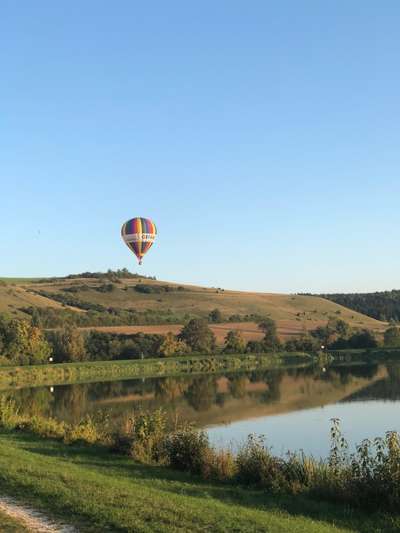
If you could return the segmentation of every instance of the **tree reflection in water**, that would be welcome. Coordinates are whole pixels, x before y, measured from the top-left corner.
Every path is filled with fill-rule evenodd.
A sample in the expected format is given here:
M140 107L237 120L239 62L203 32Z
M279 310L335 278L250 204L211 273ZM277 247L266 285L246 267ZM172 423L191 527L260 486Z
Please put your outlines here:
M193 380L184 394L184 396L190 406L197 411L206 411L216 402L217 394L217 378L214 376L200 376L193 379Z
M133 411L149 411L162 407L173 416L179 411L189 420L207 422L206 412L217 406L221 418L226 411L232 418L239 400L241 416L245 416L245 410L285 402L285 408L290 410L291 404L297 410L310 405L324 405L324 394L330 403L337 401L351 401L359 399L380 398L400 399L400 364L391 363L386 365L367 364L363 365L321 367L315 366L281 369L260 370L249 372L230 372L223 375L209 374L193 376L139 379L82 384L20 389L5 393L14 398L20 411L32 415L54 416L69 422L77 422L87 414L95 415L98 410L111 415L116 424L122 417L131 416ZM199 417L194 413L203 413Z

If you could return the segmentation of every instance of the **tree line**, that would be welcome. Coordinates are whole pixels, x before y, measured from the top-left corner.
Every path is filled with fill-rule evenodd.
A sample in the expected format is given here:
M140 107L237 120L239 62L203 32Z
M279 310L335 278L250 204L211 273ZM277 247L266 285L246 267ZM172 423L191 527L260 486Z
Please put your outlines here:
M400 321L400 290L392 290L390 291L368 293L352 293L346 294L342 293L332 294L322 294L316 295L324 298L351 309L381 321L388 321L392 320L398 322Z
M299 351L315 353L323 349L332 349L376 348L379 344L373 332L366 329L353 329L342 319L332 319L324 326L320 326L309 332L305 331L298 337L282 342L277 333L276 323L270 317L259 321L258 326L264 336L260 341L251 340L246 342L241 332L234 329L227 332L223 346L217 346L216 338L206 319L192 318L184 325L178 335L169 332L165 335L137 333L128 335L95 331L83 332L72 324L66 324L57 330L44 331L33 322L14 318L12 319L0 316L0 363L21 365L47 363L51 357L54 362L70 362L179 356L187 354L212 354L269 353L282 351L291 352ZM389 347L400 347L400 329L392 325L385 331L383 345Z
M109 269L105 272L89 272L89 271L76 274L72 274L65 276L60 277L42 278L34 282L37 283L48 283L53 281L62 280L70 280L83 278L92 279L108 280L113 281L117 281L121 279L132 279L143 278L147 279L156 280L156 276L148 276L141 274L136 273L132 273L125 268L115 270Z

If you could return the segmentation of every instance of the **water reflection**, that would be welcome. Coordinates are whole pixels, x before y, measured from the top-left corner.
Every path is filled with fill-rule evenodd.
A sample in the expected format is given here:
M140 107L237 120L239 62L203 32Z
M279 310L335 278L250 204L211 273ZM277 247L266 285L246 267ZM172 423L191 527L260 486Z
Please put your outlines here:
M273 414L333 403L372 399L398 400L400 395L400 364L382 365L332 366L324 372L316 367L267 370L245 373L227 373L223 375L203 375L191 377L171 377L57 386L50 388L26 388L10 392L22 410L31 414L51 415L63 420L77 421L87 414L99 410L113 410L117 418L125 412L144 409L152 410L162 406L169 411L180 410L185 417L202 425L264 414Z
M169 415L171 423L177 419L189 421L201 427L208 427L213 441L226 445L233 439L242 439L250 432L267 433L271 443L281 445L288 438L286 449L293 446L312 450L315 443L324 439L325 444L315 449L326 450L328 432L321 436L321 425L328 424L330 416L343 416L351 433L354 424L351 417L357 417L357 423L365 419L365 436L361 430L360 436L376 437L378 425L365 409L366 404L372 401L380 405L379 419L384 421L387 411L387 402L400 402L400 364L333 366L323 369L314 366L285 369L192 376L133 380L20 389L6 393L15 399L21 412L51 416L70 422L77 422L87 414L108 414L115 425L121 424L134 411L151 411L163 406ZM322 413L321 407L333 406ZM315 409L319 409L317 417Z

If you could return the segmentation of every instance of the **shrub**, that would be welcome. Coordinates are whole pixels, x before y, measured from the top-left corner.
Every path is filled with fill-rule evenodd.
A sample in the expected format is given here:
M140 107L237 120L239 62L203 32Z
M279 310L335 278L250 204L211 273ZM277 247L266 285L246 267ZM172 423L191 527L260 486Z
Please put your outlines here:
M212 448L209 448L209 452L204 454L204 461L202 469L202 476L207 479L214 479L220 481L229 481L235 478L237 471L237 466L235 457L231 451L227 450L216 450Z
M28 431L40 436L41 437L45 438L64 439L67 429L67 425L63 422L61 422L51 418L47 418L40 416L33 416L28 418L26 417L21 418L16 425L16 429L24 431Z
M264 445L264 438L253 434L248 436L247 442L239 451L236 459L237 467L237 478L239 482L248 485L256 485L277 492L286 484L283 472L283 460L273 456Z
M209 314L208 317L208 321L212 323L220 323L223 321L223 317L221 312L218 308L214 308Z
M287 489L292 493L296 493L308 491L316 486L322 486L325 484L325 480L329 478L328 472L329 468L325 462L321 460L317 461L313 457L309 457L302 453L294 453L288 452L287 457L283 464L283 474L286 481Z
M346 499L364 507L379 506L391 510L397 510L400 502L400 438L397 432L387 432L384 438L377 438L372 441L365 439L356 449L356 453L351 456L350 471L344 487L344 494Z
M99 430L93 419L88 415L77 424L68 428L65 434L65 439L66 443L83 442L93 444L101 441L103 436Z
M205 465L210 462L210 454L211 450L207 434L203 431L199 431L189 426L179 430L171 434L166 438L165 449L167 459L171 467L183 471L187 471L196 474L202 474L205 470Z
M14 400L10 399L5 396L0 396L0 427L7 429L14 429L18 421L19 416L17 407Z
M163 410L159 409L153 413L141 413L129 419L124 430L114 436L114 449L122 452L133 457L134 459L144 463L165 463L164 443L167 432L166 428L167 420L166 415Z

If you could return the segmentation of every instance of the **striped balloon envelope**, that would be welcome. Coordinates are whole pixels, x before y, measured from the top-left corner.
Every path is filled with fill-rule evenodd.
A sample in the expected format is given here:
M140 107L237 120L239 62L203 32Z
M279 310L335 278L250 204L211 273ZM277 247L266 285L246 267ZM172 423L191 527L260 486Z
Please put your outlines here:
M155 224L148 218L136 217L129 220L122 225L121 232L122 238L128 247L136 256L138 258L139 264L142 264L142 259L154 242L157 232Z

